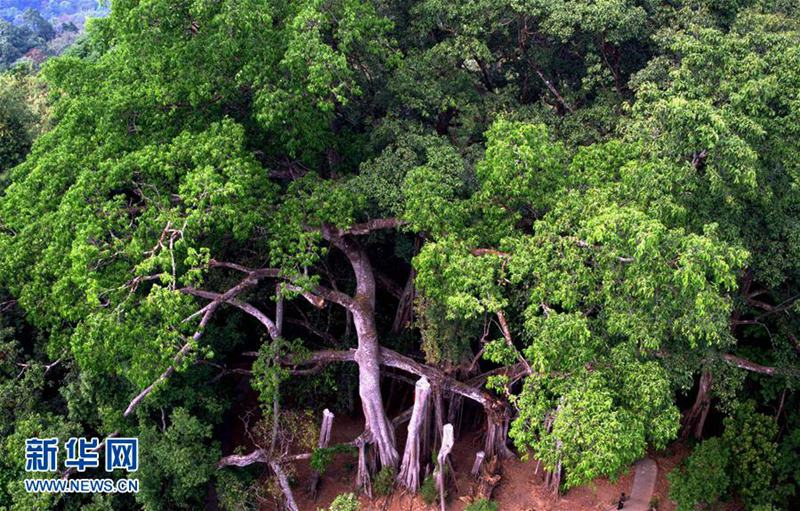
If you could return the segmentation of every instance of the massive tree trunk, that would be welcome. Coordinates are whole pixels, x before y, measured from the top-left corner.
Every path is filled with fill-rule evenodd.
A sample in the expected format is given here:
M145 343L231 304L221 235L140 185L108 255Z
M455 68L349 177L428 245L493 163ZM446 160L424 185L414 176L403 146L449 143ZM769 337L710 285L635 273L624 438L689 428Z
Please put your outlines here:
M514 453L509 449L507 444L508 434L509 420L505 410L498 410L490 406L485 407L486 414L487 430L484 445L484 451L488 457L497 456L502 459L514 457Z
M704 426L710 408L711 400L711 387L713 379L711 371L707 369L702 372L695 402L690 410L684 416L682 437L687 438L691 435L697 439L701 439Z
M377 447L381 465L389 467L396 467L398 462L398 455L393 427L385 411L380 386L380 349L372 311L367 313L359 308L353 314L358 340L358 347L355 354L355 360L359 369L359 393L366 423L365 428L370 434L372 440Z
M448 461L448 457L452 449L454 442L453 428L451 424L445 424L443 428L442 440L440 449L437 458L436 480L439 493L440 509L446 511L445 501L446 497L446 481Z
M345 254L353 269L356 279L356 294L346 306L352 313L358 341L358 347L355 354L355 360L359 368L359 391L366 423L365 427L377 448L381 466L397 468L398 460L394 430L385 411L380 386L380 347L375 319L376 284L373 269L366 252L356 240L326 228L322 234Z

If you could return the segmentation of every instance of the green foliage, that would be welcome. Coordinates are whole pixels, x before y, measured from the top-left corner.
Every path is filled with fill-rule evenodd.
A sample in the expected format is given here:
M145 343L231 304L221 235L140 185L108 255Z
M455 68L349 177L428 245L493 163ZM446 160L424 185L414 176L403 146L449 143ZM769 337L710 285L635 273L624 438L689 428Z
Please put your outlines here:
M50 413L32 413L26 415L20 414L14 426L14 431L3 437L0 448L0 506L8 506L8 509L31 511L50 508L64 497L53 494L35 494L26 492L23 485L26 474L24 469L25 463L25 440L32 437L45 438L69 438L77 435L79 430L76 424L65 420L60 416ZM58 478L59 473L42 474L42 477Z
M473 502L466 506L465 511L499 511L499 508L497 504L491 501L485 499L481 499Z
M425 503L429 505L436 504L439 500L439 492L437 488L436 482L433 475L426 477L420 485L419 494Z
M313 469L321 474L324 474L327 468L332 461L334 456L341 453L353 455L357 455L357 449L351 445L345 444L338 444L333 446L324 448L314 448L310 461L310 465Z
M261 401L266 404L271 404L276 397L279 396L279 388L281 383L289 378L291 374L289 370L277 363L280 358L287 355L291 355L293 350L297 348L298 344L278 339L277 341L271 342L264 342L257 358L253 365L253 372L256 382L254 386L259 393Z
M738 405L747 398L796 406L796 298L800 293L800 190L799 11L790 1L669 2L644 0L504 2L304 0L294 2L114 0L108 17L89 22L85 36L60 58L49 59L35 79L22 67L0 78L0 303L15 306L13 319L0 319L0 437L5 438L0 466L0 507L197 509L214 475L223 507L244 510L259 504L247 494L280 496L273 481L215 473L221 422L237 414L242 351L257 352L249 379L265 412L249 431L260 445L271 445L275 425L283 447L313 450L318 422L309 409L354 401L356 365L320 370L302 364L311 350L353 348L352 317L333 304L313 309L301 299L325 286L342 293L362 291L334 238L364 249L380 276L376 303L364 302L385 344L463 378L466 365L481 372L526 360L532 374L499 374L486 385L515 408L509 434L520 451L538 457L549 471L561 466L566 488L618 473L649 449L661 449L675 438L680 421L675 392L690 388L699 370L713 371L715 406L730 415L722 438L702 444L673 479L683 509L737 490L748 505L771 501L764 488L778 486L775 507L796 489L797 419L787 419L780 438L767 418ZM44 499L19 493L18 439L37 431L93 435L115 431L142 438L142 492L136 497ZM26 0L0 12L15 23L0 22L0 67L28 52L37 59L62 52L82 23L54 29L51 17L91 9L84 1L38 2L43 15L16 9L33 6ZM391 281L405 279L413 264L416 323L400 335L388 334L396 308ZM720 356L733 352L774 368L773 377L745 376ZM401 228L345 235L348 226L386 217L399 219ZM211 321L197 326L212 297L241 283L246 289L217 308ZM168 375L129 417L121 416L131 398L163 374ZM243 268L275 268L271 278L243 283ZM339 447L314 451L311 464L322 472ZM375 478L376 492L390 492L395 475L386 469ZM285 328L272 328L279 298L284 300ZM311 376L290 379L288 361ZM433 480L428 478L421 492L435 501Z
M470 339L479 336L478 323L474 320L459 318L448 319L446 315L446 309L442 304L420 295L415 302L415 310L417 314L417 326L420 331L422 339L421 347L429 364L444 365L451 364L455 366L468 358L471 353ZM475 334L470 336L467 332Z
M494 202L495 211L485 211L486 216L506 217L508 221L517 221L513 214L523 208L529 208L535 211L545 211L551 208L564 181L564 148L560 143L552 141L545 126L534 124L497 120L487 132L487 148L483 159L477 167L478 178L482 186L476 199Z
M774 440L778 431L773 418L756 412L752 402L745 402L738 405L730 416L724 420L725 429L722 436L709 439L699 444L681 467L673 471L669 476L671 486L670 495L678 504L678 510L693 510L697 505L710 506L734 492L741 497L748 509L769 509L780 495L776 494L774 482L776 474L777 446Z
M551 142L544 127L500 121L489 138L485 160L478 164L480 187L470 199L487 206L466 225L428 242L414 261L419 273L417 283L423 295L443 304L449 318L469 318L506 309L522 311L524 326L513 335L524 341L521 351L534 370L519 395L513 397L519 413L509 432L520 450L530 449L551 471L560 463L566 472L565 488L581 484L601 475L613 476L644 453L648 444L660 448L675 437L680 416L673 403L673 386L663 361L648 359L647 350L671 349L682 351L730 344L729 319L737 272L747 261L747 252L721 238L714 223L696 232L672 225L660 216L671 192L667 187L643 196L640 182L661 169L646 159L636 145L609 143L581 149L567 162L560 144ZM484 358L503 365L514 363L517 351L502 338L485 344ZM488 246L499 248L476 256L473 248Z
M211 427L203 423L182 408L177 408L169 415L169 424L164 430L146 424L139 433L140 445L140 468L137 475L141 482L141 491L135 496L145 510L170 509L194 509L203 503L205 492L200 491L216 472L214 466L220 455L218 446L207 443L211 436Z
M795 64L800 36L796 18L761 9L741 10L729 31L692 23L684 29L664 30L659 42L665 47L665 59L654 60L637 81L637 100L634 106L634 121L630 126L632 136L643 138L649 149L690 170L693 161L699 172L689 172L681 179L688 193L683 200L694 210L696 221L714 217L726 235L741 238L754 254L752 269L765 282L776 283L791 264L789 252L776 253L775 238L788 235L793 228L783 220L791 210L796 191L790 183L795 179L798 146L791 139L791 120L796 114L794 85L800 80ZM764 223L758 220L765 214L775 220ZM660 72L668 72L668 79L658 78Z
M678 511L694 511L699 504L707 508L723 497L727 497L732 483L730 475L731 463L729 449L720 438L712 438L700 444L685 461L683 465L669 474L670 488L670 498L678 504Z
M777 460L777 425L772 417L755 412L754 402L750 401L739 405L731 416L727 417L724 422L725 430L721 439L727 446L731 454L732 484L747 506L751 507L772 502L775 498L774 485L774 467Z
M30 122L30 114L18 91L8 86L8 80L4 78L0 91L0 173L4 172L20 162L29 149L32 142L27 126Z
M800 428L794 427L783 439L779 445L778 452L778 458L775 466L776 478L778 482L776 489L779 502L793 497L797 494L800 483Z
M328 510L329 511L359 511L361 507L357 497L352 493L339 494L334 500Z
M46 113L44 104L42 89L39 81L24 68L20 68L14 72L0 75L0 189L7 178L7 171L20 162L27 154L34 140L40 133L45 120Z
M394 488L396 477L396 470L392 467L382 467L375 475L372 484L374 494L378 496L385 496L391 494Z
M226 511L257 511L259 507L252 497L253 489L253 478L247 471L241 471L235 472L226 470L221 471L217 474L216 489L221 508Z

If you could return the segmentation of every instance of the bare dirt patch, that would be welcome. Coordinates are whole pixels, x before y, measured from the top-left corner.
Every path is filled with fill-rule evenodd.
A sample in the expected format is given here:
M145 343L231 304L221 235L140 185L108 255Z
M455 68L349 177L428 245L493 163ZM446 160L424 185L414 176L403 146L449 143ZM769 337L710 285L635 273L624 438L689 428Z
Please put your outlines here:
M590 484L575 488L556 498L544 489L542 474L535 475L536 461L505 460L502 466L502 479L494 494L494 499L502 511L606 511L617 502L621 492L630 493L634 473L629 469L614 481L604 478L598 478ZM337 455L322 479L317 500L311 500L305 489L310 473L308 462L298 463L296 467L297 484L295 490L295 495L299 508L304 511L313 511L326 508L338 494L353 491L355 464L353 456ZM451 487L448 502L448 511L463 511L467 504L465 497L468 493L472 481L469 474L475 454L480 448L479 434L469 432L457 441L452 454L452 463L457 475L455 487ZM668 487L667 474L687 456L690 450L683 444L677 442L661 453L650 453L658 466L658 476L654 495L658 500L658 511L675 511L675 505L668 498ZM435 511L439 506L428 506L418 497L398 493L387 498L362 499L363 509L371 511ZM338 416L332 435L332 444L350 441L360 433L363 427L362 421Z

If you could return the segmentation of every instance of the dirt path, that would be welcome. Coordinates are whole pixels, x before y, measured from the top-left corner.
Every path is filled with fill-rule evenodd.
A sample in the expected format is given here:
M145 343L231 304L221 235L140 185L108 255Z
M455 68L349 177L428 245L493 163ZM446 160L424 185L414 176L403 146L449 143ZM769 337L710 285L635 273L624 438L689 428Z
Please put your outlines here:
M645 458L635 463L635 475L629 499L625 502L624 511L649 511L651 508L650 503L655 489L658 472L658 468L656 462L650 458ZM616 506L612 509L616 510Z

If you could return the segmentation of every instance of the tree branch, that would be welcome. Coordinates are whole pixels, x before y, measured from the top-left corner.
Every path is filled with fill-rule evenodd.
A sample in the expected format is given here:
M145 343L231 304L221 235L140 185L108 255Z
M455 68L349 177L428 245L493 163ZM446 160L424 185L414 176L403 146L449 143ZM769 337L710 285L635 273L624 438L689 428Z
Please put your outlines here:
M724 354L720 357L727 363L736 367L749 371L772 376L778 375L790 377L796 377L800 376L800 370L789 368L780 368L762 365L744 358L730 354Z
M525 368L527 374L532 374L532 369L527 361L517 349L513 343L508 324L503 311L497 311L497 316L501 329L503 335L507 345L513 350L518 360Z
M129 404L122 416L127 417L136 409L146 396L150 394L158 384L168 379L175 372L176 368L182 361L192 348L192 344L197 342L201 338L205 328L211 317L221 303L216 301L205 308L205 313L204 313L199 326L192 338L192 342L187 342L178 352L174 358L172 364L150 385L141 391Z
M171 365L150 385L141 391L129 404L123 414L123 417L128 417L142 401L143 399L153 391L158 384L170 378L175 371L177 366L181 363L187 354L191 351L193 344L197 343L202 336L205 329L213 314L222 303L231 301L237 295L249 287L257 283L261 274L257 272L250 272L247 277L224 293L220 294L215 293L211 303L201 309L202 313L201 321L190 342L185 343L175 356Z
M279 338L280 334L275 323L256 307L250 304L231 297L226 299L222 294L187 287L180 290L183 293L212 300L214 302L223 302L234 306L255 318L267 329L270 336L273 340Z
M380 349L380 364L397 369L419 376L424 376L444 389L466 397L486 407L494 407L500 402L487 392L474 385L457 380L447 375L439 369L416 361L395 351L385 348ZM317 366L335 362L354 362L356 350L322 350L312 353L310 357L301 361L283 360L283 364L295 367L305 365Z
M343 229L337 229L339 235L365 235L377 230L390 229L396 228L404 224L404 222L394 217L387 218L375 219L362 223L354 224L347 228Z
M245 467L257 463L268 463L269 461L266 450L262 449L257 449L246 455L232 455L226 456L220 459L217 464L218 469L228 466Z

